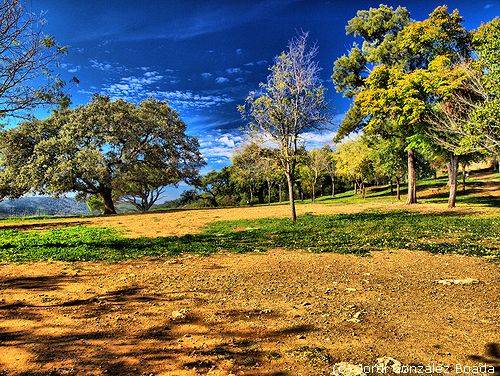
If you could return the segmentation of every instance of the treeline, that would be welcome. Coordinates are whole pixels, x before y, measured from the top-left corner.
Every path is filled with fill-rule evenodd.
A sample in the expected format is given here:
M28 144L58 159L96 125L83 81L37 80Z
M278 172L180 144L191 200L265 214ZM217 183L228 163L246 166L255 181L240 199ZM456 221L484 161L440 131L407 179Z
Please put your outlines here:
M402 185L406 182L407 166L403 145L391 143L379 137L363 135L331 147L327 145L321 148L309 150L301 147L297 162L294 186L294 195L300 200L310 199L313 203L317 197L326 196L333 198L339 193L352 190L360 197L366 197L367 187L387 185L396 199L401 200ZM283 167L279 162L276 149L261 146L256 143L248 143L234 153L231 165L217 171L213 170L197 181L195 189L184 191L179 198L167 203L166 207L218 207L277 203L289 200L286 178ZM418 153L416 174L418 178L436 177L448 168L445 160L442 156L430 155L426 159ZM463 160L461 164L463 177L472 160Z

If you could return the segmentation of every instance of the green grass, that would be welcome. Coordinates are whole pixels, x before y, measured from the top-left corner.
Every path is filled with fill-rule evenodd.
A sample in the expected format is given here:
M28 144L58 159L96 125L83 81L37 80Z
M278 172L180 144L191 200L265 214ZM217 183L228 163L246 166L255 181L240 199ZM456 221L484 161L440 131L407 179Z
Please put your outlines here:
M500 207L500 200L494 196L482 195L477 194L478 190L486 184L490 184L499 183L500 188L500 173L490 174L486 179L484 176L478 177L473 175L466 180L466 192L462 193L461 176L459 176L458 183L458 189L456 201L458 205L476 205L483 206ZM353 189L336 195L333 198L329 195L316 198L316 203L332 204L345 204L373 202L378 202L382 203L389 202L397 202L395 188L392 194L388 186L380 186L376 187L368 187L366 194L366 198L362 198L359 194L355 195ZM419 203L447 203L449 194L448 190L423 198L419 196L419 192L427 189L444 187L447 183L447 177L441 177L437 178L421 179L417 181L417 195ZM406 201L407 186L401 183L401 201ZM298 203L310 203L311 199L308 199Z
M500 217L478 217L446 213L426 214L401 211L386 212L368 212L353 214L325 215L318 216L308 215L300 216L295 226L287 219L263 219L217 222L210 225L200 234L170 237L128 239L115 229L79 226L43 231L0 230L0 261L62 260L66 261L93 260L105 260L110 261L147 256L158 257L177 255L185 252L201 254L209 254L223 250L234 252L263 251L277 247L308 250L312 252L330 252L363 254L384 249L400 249L423 250L435 253L455 253L489 257L500 260Z

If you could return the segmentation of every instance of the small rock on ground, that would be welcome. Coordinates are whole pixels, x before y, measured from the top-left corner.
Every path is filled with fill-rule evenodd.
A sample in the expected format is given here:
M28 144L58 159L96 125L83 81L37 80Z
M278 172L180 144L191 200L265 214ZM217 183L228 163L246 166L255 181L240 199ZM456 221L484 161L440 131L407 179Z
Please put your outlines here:
M387 371L391 372L391 369L393 373L397 374L401 373L401 369L402 363L399 361L391 357L385 356L383 357L377 358L376 363L377 369L384 369L383 373L387 373Z

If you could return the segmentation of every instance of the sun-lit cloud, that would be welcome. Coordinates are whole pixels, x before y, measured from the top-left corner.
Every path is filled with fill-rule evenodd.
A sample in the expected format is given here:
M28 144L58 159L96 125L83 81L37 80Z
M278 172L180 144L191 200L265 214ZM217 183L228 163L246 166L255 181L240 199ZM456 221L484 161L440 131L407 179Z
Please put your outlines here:
M233 74L240 73L241 71L241 69L236 67L234 68L227 68L226 71L228 74Z
M243 135L236 131L234 132L224 132L221 130L214 130L204 134L199 137L200 145L200 150L205 160L212 162L214 159L229 162L235 150L244 143L244 139Z
M90 62L91 67L99 70L106 71L112 70L113 68L112 64L108 62L100 62L95 59L89 59L89 64Z
M225 77L224 77L220 76L222 77L217 77L215 80L216 83L220 84L225 83L229 81L229 78Z
M170 78L161 74L157 71L148 71L140 75L129 76L120 78L117 82L102 85L99 89L95 87L90 90L80 90L80 94L93 94L95 91L108 96L113 100L120 99L136 102L152 97L161 100L166 100L175 108L200 109L212 107L217 107L227 103L233 102L235 99L224 93L208 94L201 92L195 92L191 90L160 90L158 85L166 81L173 82Z

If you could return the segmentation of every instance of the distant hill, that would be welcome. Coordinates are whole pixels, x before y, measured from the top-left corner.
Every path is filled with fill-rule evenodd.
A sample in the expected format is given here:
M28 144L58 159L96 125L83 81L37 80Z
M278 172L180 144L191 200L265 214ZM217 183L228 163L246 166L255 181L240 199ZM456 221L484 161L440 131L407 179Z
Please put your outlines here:
M12 200L5 200L0 202L0 217L32 215L70 215L89 214L88 209L85 203L79 202L72 198L56 198L41 196L37 196L35 197L24 197Z

